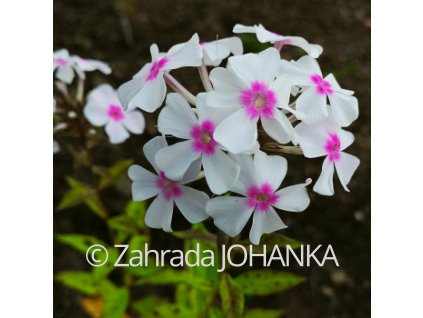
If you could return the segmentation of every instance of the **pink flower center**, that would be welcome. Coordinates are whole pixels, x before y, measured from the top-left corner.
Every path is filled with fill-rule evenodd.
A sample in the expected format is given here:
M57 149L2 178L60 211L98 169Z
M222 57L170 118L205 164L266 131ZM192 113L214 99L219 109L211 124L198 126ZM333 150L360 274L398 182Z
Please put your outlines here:
M110 118L116 122L118 122L124 119L125 115L123 110L121 106L119 105L110 104L109 106L107 114L109 118Z
M161 190L166 200L170 200L175 197L178 197L182 195L182 190L179 186L179 183L176 181L168 179L165 175L164 172L160 172L159 177L156 182L157 187Z
M159 73L164 67L167 63L168 62L168 58L166 57L164 57L152 63L151 67L150 68L149 73L146 80L149 81L156 79Z
M310 76L310 80L314 83L316 90L318 94L323 95L327 94L329 95L333 94L332 86L329 82L325 80L319 74L315 74Z
M275 109L275 106L277 102L276 94L263 83L256 81L251 84L250 89L246 89L241 92L241 102L244 106L248 116L252 119L258 118L260 116L267 118L273 118Z
M57 65L64 66L68 64L68 60L63 58L57 57L59 58L55 58L54 61Z
M264 182L260 187L252 186L248 187L247 192L247 203L248 207L258 209L259 212L267 212L271 206L275 204L279 199L279 195L275 194L270 184Z
M210 120L205 120L200 124L193 125L191 129L190 134L193 139L193 148L194 152L199 152L205 155L212 155L216 152L217 142L213 139L213 135L215 128L214 123Z
M329 137L326 141L325 148L325 150L327 153L330 161L335 161L340 159L340 142L339 138L336 133L329 133Z

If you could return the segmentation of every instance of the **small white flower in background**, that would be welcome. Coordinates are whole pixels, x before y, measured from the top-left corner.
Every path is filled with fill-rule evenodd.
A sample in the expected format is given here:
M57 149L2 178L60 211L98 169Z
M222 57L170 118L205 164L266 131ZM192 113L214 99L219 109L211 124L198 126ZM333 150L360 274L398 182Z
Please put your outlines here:
M201 42L200 44L203 50L203 57L205 65L212 66L217 66L221 64L222 60L228 57L231 53L234 55L241 55L243 52L243 48L242 41L237 37L231 37L217 40L209 42Z
M201 157L207 183L213 193L220 194L226 192L234 184L238 177L240 168L231 158L222 151L222 147L214 140L213 135L215 128L228 114L228 109L211 109L205 106L205 102L206 94L202 93L197 96L197 117L190 106L182 96L176 93L172 93L167 95L166 105L161 112L158 118L158 130L163 134L171 135L186 140L164 148L159 151L156 156L156 162L158 167L165 172L168 177L175 179L180 179L194 161Z
M323 48L317 44L311 44L307 42L304 38L296 36L283 36L277 33L271 32L264 28L262 24L251 26L247 26L240 24L236 24L233 29L233 32L238 34L241 33L251 33L256 34L258 41L262 43L278 43L281 45L290 45L299 47L312 57L317 58L323 52Z
M175 45L166 53L160 53L156 44L151 45L150 50L152 62L145 65L138 73L134 75L133 79L124 84L119 87L118 92L119 97L125 109L133 109L138 107L148 112L153 112L160 107L164 100L167 91L165 81L162 73L183 67L199 67L202 63L202 50L199 41L199 36L195 33L188 42Z
M259 244L262 234L268 234L287 227L282 221L276 212L274 208L292 212L300 212L304 210L308 207L310 200L307 193L306 186L311 183L311 179L307 179L305 183L291 186L278 190L287 173L287 163L286 159L280 156L269 156L263 152L259 151L254 155L254 159L249 155L234 155L233 157L241 167L240 176L234 187L230 190L244 197L227 196L214 198L209 201L206 207L206 211L214 220L215 225L224 232L233 237L239 234L253 213L253 221L249 236L250 240L253 244Z
M152 228L160 228L168 232L172 231L171 224L173 212L174 202L185 218L191 223L197 223L209 218L205 211L205 206L210 197L205 193L186 186L184 185L197 179L200 173L201 161L197 160L191 165L181 180L174 180L167 177L157 166L154 159L157 152L167 146L166 140L163 137L159 136L154 138L144 145L143 150L146 158L153 167L157 174L156 175L138 165L132 165L128 171L129 178L133 181L132 186L132 195L134 201L142 201L157 196L147 209L145 220L146 225ZM179 160L179 158L174 159Z
M73 80L76 73L80 79L85 80L85 73L83 72L88 72L98 70L107 75L111 73L111 68L105 63L97 60L85 59L75 55L70 56L68 50L64 49L59 49L53 53L53 72L56 72L56 78L69 85Z
M279 143L287 143L294 139L294 130L286 115L279 109L285 109L295 113L288 105L291 91L291 84L286 75L277 76L280 60L279 52L273 48L269 48L258 54L247 54L240 56L233 56L228 59L228 68L214 68L210 74L210 79L213 84L214 91L210 92L207 101L207 106L219 108L233 108L233 112L217 126L213 138L234 154L250 150L257 143L257 123L259 119L266 133Z
M120 103L115 90L109 84L102 84L90 92L87 97L87 103L83 110L85 116L92 125L97 126L105 126L105 130L111 143L115 144L124 142L130 136L129 132L136 134L140 134L144 131L145 125L145 121L143 116L140 112L135 110L125 112Z
M343 151L353 143L354 139L353 134L342 129L333 117L331 110L327 105L328 118L320 123L313 125L309 125L302 123L298 124L295 128L297 139L303 152L305 157L312 158L326 156L323 165L321 174L313 188L314 191L322 195L334 195L333 177L335 170L344 189L349 192L347 186L359 165L360 160L354 156L348 154Z
M59 143L55 140L53 140L53 154L55 154L59 152L60 151L60 147Z
M303 88L301 95L296 99L296 110L304 114L300 119L306 123L313 124L325 119L328 115L326 106L328 97L335 118L342 127L349 126L352 122L358 118L359 111L357 98L353 96L354 92L349 90L342 89L339 85L334 76L330 74L323 78L320 68L316 60L308 56L304 56L296 61L289 61L281 60L281 72L289 74L292 84Z

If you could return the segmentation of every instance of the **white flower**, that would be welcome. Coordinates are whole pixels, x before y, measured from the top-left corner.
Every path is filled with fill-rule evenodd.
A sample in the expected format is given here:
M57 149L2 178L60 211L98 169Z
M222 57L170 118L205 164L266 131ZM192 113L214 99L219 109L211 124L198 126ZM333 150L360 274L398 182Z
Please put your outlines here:
M80 79L85 80L85 72L98 70L107 75L111 73L110 67L105 63L100 61L88 59L84 59L77 56L76 55L70 56L68 51L65 49L59 49L53 53L53 72L57 71L56 72L56 78L69 85L73 80L76 73Z
M117 97L116 91L109 84L102 84L90 92L87 98L87 103L84 109L84 115L93 126L105 126L105 130L111 143L115 144L124 142L130 136L128 131L134 134L140 134L144 131L145 125L145 121L143 116L140 112L135 110L125 112L122 107Z
M185 218L191 223L197 223L205 220L208 216L205 212L205 206L209 198L206 193L184 186L186 184L195 180L199 175L201 164L200 160L195 161L187 171L182 180L174 180L166 177L165 173L159 170L154 160L157 152L168 145L163 137L159 136L154 138L144 145L143 150L146 158L153 167L157 174L156 175L138 165L132 165L128 171L129 178L133 181L132 186L132 195L134 201L142 201L157 196L147 209L145 220L146 225L152 228L160 228L168 232L172 231L171 224L174 202Z
M276 212L274 207L282 210L294 212L300 212L304 210L308 207L310 201L305 187L312 181L309 179L304 183L291 186L278 190L287 172L287 163L286 159L280 156L269 156L259 150L255 155L253 160L251 156L247 155L234 155L233 157L241 167L240 176L235 186L230 190L243 196L244 197L227 196L214 198L209 201L206 207L206 211L214 220L215 225L224 232L233 237L239 234L253 213L253 222L249 237L252 244L258 244L262 235L276 231L287 227L282 221Z
M247 26L240 24L236 24L233 29L233 33L252 33L256 34L258 40L262 43L280 43L280 45L290 45L299 47L312 57L317 58L323 52L323 48L320 45L308 43L304 38L296 36L283 36L277 33L271 32L265 29L262 24L251 26Z
M214 140L213 135L216 126L228 115L228 109L212 109L205 106L205 93L197 95L197 118L190 106L180 94L172 93L167 95L166 105L161 112L158 118L158 129L161 133L170 135L187 140L175 144L164 148L159 151L156 156L156 162L158 167L165 172L167 176L173 179L180 179L194 161L201 157L207 183L212 191L217 194L221 194L225 192L234 184L238 177L240 168L234 161L222 151L222 147Z
M222 60L228 57L231 53L234 55L242 55L243 51L242 41L237 37L231 37L227 38L221 39L215 41L209 42L201 42L200 44L203 50L203 57L205 65L212 66L217 66L221 64Z
M240 56L233 56L228 59L228 68L214 68L210 74L210 79L213 84L214 91L210 92L207 101L208 106L220 108L231 107L234 111L217 126L213 138L231 152L238 153L250 150L257 143L257 123L259 119L266 133L279 143L289 143L294 137L294 131L290 122L279 108L287 109L293 112L288 106L291 88L290 80L284 75L277 77L280 60L279 52L273 48L269 48L258 54L247 54Z
M321 174L313 188L314 191L322 195L334 195L333 178L335 168L341 183L345 190L349 192L347 186L352 176L359 165L360 160L354 156L348 154L343 151L353 143L354 139L353 134L341 129L334 119L329 107L327 107L328 117L326 120L314 125L309 125L302 123L298 124L295 128L299 144L304 153L305 157L312 158L326 156L323 165Z
M55 154L59 152L60 151L60 147L59 143L55 140L53 140L53 154Z
M309 124L313 124L325 119L328 115L326 109L327 97L332 108L333 114L338 123L343 127L350 125L355 120L358 118L358 102L356 97L352 96L355 92L348 90L342 89L339 85L334 76L330 74L323 78L320 68L316 60L308 56L303 56L297 61L281 61L281 72L289 74L292 84L302 87L303 91L296 101L296 110L304 114L299 119Z
M173 46L167 53L160 53L156 44L151 45L150 50L152 58L152 62L145 65L138 73L134 75L133 79L120 86L118 90L118 95L125 109L133 109L138 107L148 112L153 112L161 106L166 95L166 84L162 73L183 67L192 66L199 67L202 63L202 52L198 35L194 34L188 42Z

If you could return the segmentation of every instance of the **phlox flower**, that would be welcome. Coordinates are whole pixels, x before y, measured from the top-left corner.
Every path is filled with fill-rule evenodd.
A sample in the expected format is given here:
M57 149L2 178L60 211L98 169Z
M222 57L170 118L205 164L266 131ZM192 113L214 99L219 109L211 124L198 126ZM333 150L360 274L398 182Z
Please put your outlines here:
M74 55L72 57L75 63L80 70L84 72L89 72L98 70L99 71L106 75L110 75L112 71L109 65L101 61L92 59L82 58L78 56Z
M353 143L354 139L353 134L342 129L335 120L328 106L328 119L313 125L308 125L304 123L298 124L295 128L299 144L304 153L304 157L312 158L326 156L323 165L321 173L316 183L312 189L319 194L329 196L334 194L333 180L333 176L336 168L338 177L344 189L349 192L347 186L351 179L360 162L358 158L344 152L343 151Z
M207 106L221 108L229 107L233 109L232 113L217 126L213 138L232 153L239 153L250 150L257 141L257 123L259 119L266 133L279 143L289 143L294 137L294 131L290 122L280 109L283 108L295 112L288 107L291 85L286 75L277 76L280 59L279 52L273 48L269 48L258 54L247 54L240 56L233 56L228 59L228 68L216 68L211 71L210 78L214 88L207 98Z
M357 98L353 96L354 92L349 90L342 89L339 85L334 76L330 74L323 78L320 68L316 60L309 56L304 56L296 61L289 61L281 60L281 72L289 74L293 85L300 86L303 90L301 94L296 101L296 110L304 114L300 119L306 123L311 124L316 123L327 118L327 100L328 98L335 118L342 127L349 126L352 122L358 118L359 111Z
M201 42L200 44L202 48L203 52L203 58L205 65L212 66L217 66L221 64L222 60L228 57L231 53L234 55L241 55L243 52L243 48L242 41L237 37L230 37L226 38L217 40L209 42Z
M222 151L222 146L214 140L213 136L216 126L228 115L228 109L212 109L205 106L205 100L206 94L202 93L197 96L197 117L190 106L180 94L172 93L167 96L166 105L161 112L158 118L158 130L163 134L171 135L186 140L164 148L157 152L156 159L157 166L171 178L178 179L182 177L192 163L201 157L201 161L204 168L205 178L212 192L217 194L221 194L227 191L235 182L238 177L240 168L229 156Z
M118 95L125 109L133 109L138 107L148 112L153 112L160 107L164 100L166 95L166 84L162 73L183 67L199 67L202 63L202 50L199 41L199 36L195 33L188 42L175 45L166 53L160 53L157 44L151 45L150 50L152 62L145 65L138 73L133 76L133 79L120 86L118 90Z
M253 244L259 244L262 234L267 234L287 227L283 222L276 212L274 208L294 212L300 212L304 210L308 207L310 201L305 187L310 184L311 179L307 179L305 183L291 186L278 190L287 172L287 163L286 159L280 156L269 156L263 152L259 151L254 155L254 159L249 155L233 155L233 157L241 167L240 176L231 191L243 196L226 196L213 198L207 203L206 211L214 220L215 225L224 232L233 237L239 234L253 213L253 221L249 236L250 240Z
M146 143L143 148L144 154L149 163L152 165L156 173L156 175L138 165L132 165L128 171L129 178L133 181L132 186L132 195L134 201L142 201L157 196L147 209L145 219L145 224L152 228L161 228L167 232L172 231L171 225L174 203L178 208L186 219L191 223L197 223L205 220L208 216L205 212L205 206L209 198L207 194L184 185L195 180L198 176L200 172L201 163L199 159L191 165L181 180L175 180L167 177L165 173L159 169L154 160L157 152L167 146L166 140L162 137L158 136Z
M277 33L272 32L265 29L263 25L246 26L241 24L236 24L233 29L233 33L251 33L256 34L258 41L262 43L278 43L281 45L290 45L299 47L312 57L317 58L323 52L323 48L320 45L308 43L304 38L296 36L283 36Z
M139 111L135 110L125 112L119 101L116 91L109 84L102 84L90 92L87 97L87 103L83 111L85 116L92 125L97 126L105 126L105 130L110 142L113 144L122 143L130 136L129 132L136 134L140 134L144 131L145 125L145 121L143 116Z

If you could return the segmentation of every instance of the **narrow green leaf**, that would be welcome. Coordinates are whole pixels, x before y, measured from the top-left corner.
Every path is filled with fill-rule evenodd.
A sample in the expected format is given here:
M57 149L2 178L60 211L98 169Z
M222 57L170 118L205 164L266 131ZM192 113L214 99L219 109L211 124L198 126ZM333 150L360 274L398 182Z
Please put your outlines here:
M305 281L305 279L294 274L285 272L281 272L266 270L252 270L241 274L234 279L236 285L240 287L244 291L245 295L267 295L273 293L280 292L297 285Z
M223 273L220 277L219 290L222 306L224 317L231 318L237 318L241 317L244 309L244 297L242 289L234 283L231 277L227 273Z
M94 281L98 282L102 280L108 276L115 268L114 265L119 255L119 252L114 248L108 248L107 261L101 266L94 267L92 271ZM106 255L105 253L97 253L99 254L95 256L97 260L101 261L102 264L105 259Z
M165 303L166 303L166 301L160 298L156 297L145 297L132 303L131 308L132 310L138 314L143 317L143 316L154 308Z
M107 169L105 175L100 179L99 186L102 188L108 187L113 185L125 174L126 174L129 167L133 162L134 161L130 159L128 160L123 160L119 161Z
M137 233L137 229L135 225L131 219L130 219L125 215L119 215L109 219L108 222L109 227L114 230L124 232L128 234L135 234Z
M79 252L83 253L85 254L89 247L93 245L99 244L100 245L105 246L105 243L93 236L77 234L60 234L56 236L56 240L57 240L62 243L73 248Z
M104 296L105 303L101 314L101 318L122 318L122 316L125 312L129 301L129 293L128 289L124 288L116 288Z
M279 309L272 310L264 309L250 309L252 310L248 310L244 317L245 318L280 318L284 313L284 311Z
M146 209L146 206L145 201L137 202L133 201L129 201L125 209L126 214L130 220L136 224L136 226L140 229L145 229L146 227L144 221Z
M56 276L56 280L61 282L67 287L83 294L92 296L97 294L98 290L98 286L91 273L87 272L73 271L68 271L60 273Z
M144 318L158 318L156 317L165 318L192 318L197 317L193 311L189 308L185 307L180 307L179 305L175 304L168 303L158 304L155 308L153 308L142 316Z

